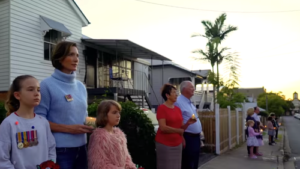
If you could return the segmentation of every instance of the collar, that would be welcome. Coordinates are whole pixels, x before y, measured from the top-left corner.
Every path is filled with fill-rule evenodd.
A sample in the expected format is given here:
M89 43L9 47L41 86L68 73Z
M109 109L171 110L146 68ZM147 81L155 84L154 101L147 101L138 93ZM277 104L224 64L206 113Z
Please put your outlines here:
M179 97L183 99L183 101L187 102L188 103L192 103L190 99L189 99L183 95L181 94Z
M53 77L58 80L68 83L74 83L75 81L76 76L76 72L73 72L70 74L63 73L63 72L57 69L55 69L53 75L52 73L52 77Z

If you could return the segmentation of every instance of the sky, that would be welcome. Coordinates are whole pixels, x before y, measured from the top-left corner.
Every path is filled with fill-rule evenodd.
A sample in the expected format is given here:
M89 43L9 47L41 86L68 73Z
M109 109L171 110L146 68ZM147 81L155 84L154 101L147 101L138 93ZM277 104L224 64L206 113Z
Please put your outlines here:
M299 63L300 49L300 0L209 0L147 0L143 1L135 0L76 0L76 2L92 24L82 29L83 34L92 38L99 39L128 39L160 54L189 69L211 69L210 64L202 61L197 61L192 57L201 57L200 55L192 53L193 50L200 49L205 49L207 40L202 37L190 37L194 33L204 34L204 28L201 24L201 20L208 20L213 21L225 11L227 15L226 25L238 26L238 30L229 34L229 35L222 43L221 47L229 47L231 52L238 52L240 60L240 88L253 87L265 87L267 91L279 92L280 91L288 98L292 98L293 91L300 93ZM226 75L223 63L220 73Z

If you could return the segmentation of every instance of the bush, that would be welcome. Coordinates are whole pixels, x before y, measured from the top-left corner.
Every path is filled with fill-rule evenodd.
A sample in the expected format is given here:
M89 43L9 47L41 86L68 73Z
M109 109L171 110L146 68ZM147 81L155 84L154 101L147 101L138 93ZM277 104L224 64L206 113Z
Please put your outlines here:
M134 163L144 167L146 169L156 169L156 162L155 139L155 133L153 124L147 116L135 103L131 102L124 102L119 104L122 106L121 119L119 126L124 132L126 134L128 143L128 149L132 157Z
M122 107L121 118L118 128L119 126L125 134L127 138L127 146L130 154L134 163L144 167L146 169L156 169L156 162L155 139L155 134L154 127L151 121L147 116L135 103L131 102L120 102ZM102 100L98 99L88 106L88 113L90 117L96 117L97 112L97 108L99 104Z
M4 120L6 116L6 112L5 108L4 104L5 106L4 102L0 102L0 124L1 124L3 120Z

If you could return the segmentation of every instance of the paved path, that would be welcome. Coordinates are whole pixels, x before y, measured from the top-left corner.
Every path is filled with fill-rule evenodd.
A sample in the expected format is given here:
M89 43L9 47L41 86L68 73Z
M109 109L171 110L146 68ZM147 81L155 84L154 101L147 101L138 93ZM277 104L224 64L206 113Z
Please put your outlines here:
M284 116L284 123L285 129L287 133L289 142L289 144L291 151L291 156L290 160L295 160L295 168L300 168L300 120L293 118L295 117L290 116L286 116L285 118Z
M278 163L278 156L280 161L281 153L280 149L282 146L282 140L274 146L270 146L266 143L268 143L267 136L264 136L264 141L265 145L261 147L260 146L260 151L264 154L263 156L258 158L259 159L252 159L248 158L246 144L244 144L240 147L234 149L215 158L198 168L201 169L276 169L283 168L282 164ZM283 135L282 131L280 131L280 135Z

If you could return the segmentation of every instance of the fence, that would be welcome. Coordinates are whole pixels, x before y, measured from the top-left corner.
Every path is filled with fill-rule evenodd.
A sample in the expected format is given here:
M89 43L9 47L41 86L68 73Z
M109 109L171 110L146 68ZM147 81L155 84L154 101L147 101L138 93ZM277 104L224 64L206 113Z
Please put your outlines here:
M245 118L245 113L244 109L231 110L229 106L225 109L219 109L219 105L217 104L214 112L212 111L208 111L198 112L205 138L205 150L219 154L223 153L232 148L244 142L245 140L244 130Z

